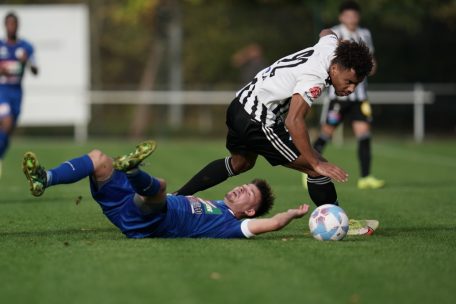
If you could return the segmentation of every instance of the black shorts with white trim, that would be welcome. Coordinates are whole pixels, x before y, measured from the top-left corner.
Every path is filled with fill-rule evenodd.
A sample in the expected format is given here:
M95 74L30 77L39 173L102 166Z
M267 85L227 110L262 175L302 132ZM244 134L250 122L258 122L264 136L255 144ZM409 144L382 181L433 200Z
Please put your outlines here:
M267 127L261 123L257 121L246 112L239 100L236 97L231 103L227 110L226 117L226 123L228 128L228 132L226 142L226 147L230 152L238 154L254 153L263 156L272 166L288 164L292 162L299 157L300 153L293 143L290 135L286 129L283 122L279 122L275 125L271 127Z

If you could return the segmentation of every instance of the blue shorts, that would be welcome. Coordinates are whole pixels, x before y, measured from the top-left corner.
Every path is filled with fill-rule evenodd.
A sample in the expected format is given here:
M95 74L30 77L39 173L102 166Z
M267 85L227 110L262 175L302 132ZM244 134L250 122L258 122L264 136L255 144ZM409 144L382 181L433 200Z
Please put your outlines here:
M22 91L21 87L17 86L12 86L12 87L4 85L0 85L0 118L8 116L12 116L16 122L20 114L21 108L22 95Z
M97 182L90 178L90 185L93 199L98 202L107 218L124 233L127 237L134 238L142 238L149 237L166 216L165 211L155 214L144 214L137 206L134 201L135 192L131 186L125 173L120 171L115 170L109 180L98 189Z

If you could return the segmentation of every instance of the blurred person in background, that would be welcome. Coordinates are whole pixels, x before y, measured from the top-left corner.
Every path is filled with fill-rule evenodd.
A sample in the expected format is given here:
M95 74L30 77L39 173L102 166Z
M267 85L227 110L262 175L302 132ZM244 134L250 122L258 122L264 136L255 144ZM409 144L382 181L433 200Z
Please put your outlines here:
M6 32L6 39L0 39L0 178L2 174L2 162L9 144L9 138L14 130L21 110L22 92L22 87L21 83L26 68L29 67L33 75L38 75L38 69L34 57L34 48L30 43L23 39L19 39L17 35L19 23L18 17L14 12L9 12L4 19Z
M241 80L243 84L250 82L252 78L254 78L258 71L266 67L266 64L263 55L263 51L260 45L256 43L251 43L246 46L240 49L234 54L232 58L232 62L233 66L239 69L241 76Z
M346 119L350 121L358 143L358 147L357 151L360 167L360 177L357 184L359 189L375 189L382 188L385 182L371 175L371 161L372 157L371 146L371 131L372 113L367 94L367 78L363 82L358 85L353 93L348 96L336 96L334 86L330 87L329 93L330 103L327 111L322 113L325 122L321 127L320 134L317 140L313 144L313 148L320 153L322 153L326 145L330 140L337 127ZM370 31L359 26L361 9L357 2L351 1L346 1L341 4L339 11L339 18L340 24L330 29L336 33L339 39L365 43L369 48L370 52L374 54L374 47ZM375 74L377 66L374 56L373 68L369 76ZM307 175L303 173L303 185L307 188Z

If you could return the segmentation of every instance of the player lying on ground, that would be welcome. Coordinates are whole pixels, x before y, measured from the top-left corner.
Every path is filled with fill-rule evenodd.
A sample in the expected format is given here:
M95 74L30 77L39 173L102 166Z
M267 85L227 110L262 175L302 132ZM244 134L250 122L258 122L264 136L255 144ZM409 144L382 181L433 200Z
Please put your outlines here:
M349 176L342 168L328 162L311 146L305 120L314 101L320 96L322 91L332 84L337 95L344 96L351 94L370 72L373 66L371 53L364 44L351 41L340 41L333 31L327 29L320 32L320 39L317 44L283 58L258 73L252 81L239 91L227 110L226 121L228 132L226 140L226 146L231 155L211 162L179 189L176 194L191 195L216 185L230 177L240 174L253 168L260 154L273 166L281 165L308 174L307 184L310 197L317 206L325 204L339 204L335 187L332 181L346 182ZM349 234L364 226L364 222L351 220Z
M35 196L41 196L47 188L54 185L73 183L89 176L93 199L98 202L107 218L129 238L168 237L248 238L259 234L282 229L294 219L303 217L308 211L309 206L305 204L269 218L259 219L249 219L266 214L272 208L274 197L266 181L257 179L248 184L237 187L226 194L223 200L205 200L198 197L190 196L166 195L166 184L164 180L155 178L137 168L155 149L155 141L145 141L137 146L134 152L114 160L99 150L94 150L86 155L65 162L53 169L46 171L39 163L35 155L31 152L25 153L23 161L23 170L29 182L31 193Z

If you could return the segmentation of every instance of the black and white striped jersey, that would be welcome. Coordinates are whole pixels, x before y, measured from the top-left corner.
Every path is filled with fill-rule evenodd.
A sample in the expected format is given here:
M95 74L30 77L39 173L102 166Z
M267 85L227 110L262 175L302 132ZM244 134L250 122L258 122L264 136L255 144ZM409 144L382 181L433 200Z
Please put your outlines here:
M330 29L336 33L340 40L347 40L357 42L364 42L370 50L373 55L374 52L374 47L372 37L370 31L367 29L359 27L356 31L353 32L348 30L344 25L340 24ZM335 93L334 87L331 86L329 92L329 96L331 100L334 99L345 101L362 101L367 100L367 78L364 81L358 84L354 92L347 96L337 96Z
M328 35L321 38L316 45L302 50L280 59L270 66L259 72L252 81L239 91L236 95L245 110L252 118L266 126L271 126L279 122L284 120L285 115L288 111L292 95L296 93L300 94L310 106L320 96L322 91L330 85L329 76L329 68L338 44L338 37L334 35Z

